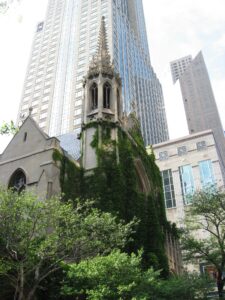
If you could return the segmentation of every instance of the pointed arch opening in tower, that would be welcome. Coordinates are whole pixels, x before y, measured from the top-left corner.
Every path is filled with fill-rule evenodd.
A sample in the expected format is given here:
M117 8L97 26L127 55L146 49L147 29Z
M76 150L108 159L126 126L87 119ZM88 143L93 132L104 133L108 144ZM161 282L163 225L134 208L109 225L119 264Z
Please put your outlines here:
M12 175L9 182L8 188L10 188L12 189L16 192L21 193L24 189L25 191L26 185L26 176L23 170L21 169L17 169Z
M110 107L110 103L111 89L111 85L107 82L106 82L103 87L103 108L105 108L109 109Z
M91 109L94 110L98 108L98 88L96 83L93 83L90 89L91 93Z

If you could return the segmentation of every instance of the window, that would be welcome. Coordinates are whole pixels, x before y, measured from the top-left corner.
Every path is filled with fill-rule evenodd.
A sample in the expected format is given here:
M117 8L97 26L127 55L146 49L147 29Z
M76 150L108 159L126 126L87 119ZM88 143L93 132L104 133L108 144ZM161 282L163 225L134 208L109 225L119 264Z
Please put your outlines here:
M28 104L24 104L22 107L22 110L24 110L28 109L29 105Z
M197 149L199 151L203 150L207 148L206 143L205 141L201 141L196 143Z
M46 121L41 122L39 123L39 127L42 128L46 126Z
M24 173L21 169L19 169L15 171L11 177L10 182L9 180L9 185L8 187L13 189L15 191L19 193L25 189L26 183L26 177Z
M207 187L214 185L215 183L215 181L213 173L212 164L211 160L204 160L199 162L200 174L201 180L201 184L203 188L209 186Z
M46 102L51 98L49 97L51 96L47 95L42 98L42 102Z
M82 105L82 101L81 100L77 100L75 103L75 107Z
M178 152L178 156L186 155L187 154L187 150L186 146L180 146L182 147L178 147L177 152Z
M46 94L50 92L50 88L45 88L44 90L44 94Z
M81 114L82 112L81 107L80 109L76 109L74 115L76 116Z
M36 31L38 32L42 30L44 25L44 22L40 22L37 26L37 30Z
M91 108L92 110L97 109L98 105L98 88L96 83L93 83L92 87L91 88Z
M24 135L23 141L25 142L27 139L27 132L25 132Z
M30 93L31 93L32 89L30 88L28 89L26 89L24 93L26 95Z
M110 99L111 87L109 83L105 83L103 87L103 106L104 108L108 108L109 110L110 106Z
M164 152L159 152L159 160L162 161L169 159L168 158L168 152L166 151L162 151Z
M47 112L43 113L40 115L40 120L43 119L45 119L47 116Z
M40 96L40 91L34 93L34 98L36 98Z
M42 111L47 109L48 108L48 104L43 104L41 107L41 109Z
M180 179L182 192L183 198L183 200L185 204L189 204L190 202L190 196L193 195L194 191L195 191L194 182L192 170L192 168L190 165L180 166L179 169Z
M74 125L80 125L81 123L81 118L76 119L74 121Z
M166 208L169 208L176 207L175 195L174 191L174 187L172 173L171 169L169 169L161 172L162 176L163 186L164 192L164 196Z

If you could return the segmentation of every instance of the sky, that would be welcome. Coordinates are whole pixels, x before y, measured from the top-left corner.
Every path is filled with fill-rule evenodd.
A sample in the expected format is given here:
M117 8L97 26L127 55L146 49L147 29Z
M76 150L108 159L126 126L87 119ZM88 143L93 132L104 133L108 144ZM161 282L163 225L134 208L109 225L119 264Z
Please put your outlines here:
M170 71L169 62L190 54L195 57L200 50L202 50L211 80L212 85L223 125L225 129L225 17L224 13L225 9L225 0L143 0L147 33L149 45L151 61L154 69L162 85L164 95L165 105L169 129L170 138L177 138L188 134L182 99L179 86L179 82L173 85ZM0 14L0 125L4 121L8 122L11 120L16 121L17 113L22 92L26 69L31 49L32 39L37 22L41 21L44 17L47 5L47 0L20 0L18 4L17 2L4 14ZM10 137L4 137L0 136L0 154L9 141Z

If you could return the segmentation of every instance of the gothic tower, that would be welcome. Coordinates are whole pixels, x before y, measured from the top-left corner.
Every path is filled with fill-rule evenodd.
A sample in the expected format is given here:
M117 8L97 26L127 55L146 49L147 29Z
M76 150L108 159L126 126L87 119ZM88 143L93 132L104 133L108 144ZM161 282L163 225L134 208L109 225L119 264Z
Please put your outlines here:
M82 165L85 170L90 170L97 167L97 155L96 150L91 146L95 137L97 141L99 150L101 148L103 133L103 124L110 124L110 137L112 141L117 141L118 136L117 133L117 125L122 121L122 102L121 98L122 93L121 80L119 76L115 71L108 50L104 17L102 17L97 50L90 64L88 72L84 80L84 85L83 83L84 91L83 111L82 128Z

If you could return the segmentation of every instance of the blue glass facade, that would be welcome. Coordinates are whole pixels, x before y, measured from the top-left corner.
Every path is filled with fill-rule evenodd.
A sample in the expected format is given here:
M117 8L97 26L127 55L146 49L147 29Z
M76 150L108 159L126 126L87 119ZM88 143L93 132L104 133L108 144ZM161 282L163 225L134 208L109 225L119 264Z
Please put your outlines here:
M199 162L200 176L201 180L201 184L203 188L208 187L209 187L215 184L215 180L212 167L212 163L211 160L204 160Z
M189 197L194 194L195 188L193 174L191 165L186 165L179 167L180 180L181 184L182 193L184 204L188 204L190 203L190 199Z
M123 84L124 110L128 113L131 111L131 104L134 102L141 125L142 132L146 145L159 143L168 139L168 131L162 90L161 85L151 65L146 31L144 17L142 0L112 0L112 23L113 57L115 66L122 78Z

